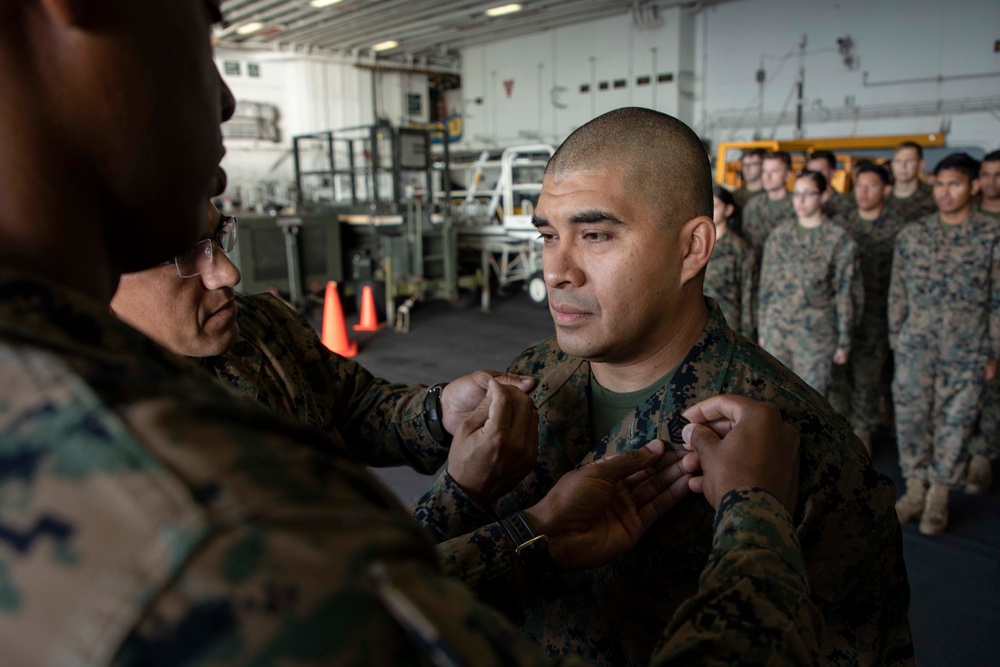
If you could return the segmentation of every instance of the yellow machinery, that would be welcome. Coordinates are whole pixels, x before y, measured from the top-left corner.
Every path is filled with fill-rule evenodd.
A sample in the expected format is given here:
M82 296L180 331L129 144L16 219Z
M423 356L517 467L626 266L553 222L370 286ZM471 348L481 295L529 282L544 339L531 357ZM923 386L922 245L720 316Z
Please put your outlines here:
M849 192L852 186L851 177L853 167L860 158L852 153L858 151L891 150L905 142L913 142L923 147L940 147L945 145L945 136L941 134L918 134L914 135L885 135L881 136L749 141L739 142L726 142L719 144L716 161L716 182L731 188L737 188L742 185L740 159L744 151L755 148L760 148L766 151L784 151L791 154L795 174L804 169L810 153L817 150L828 150L834 153L838 160L837 171L833 179L833 187L840 192ZM888 161L888 157L873 157L869 154L863 157L880 164Z

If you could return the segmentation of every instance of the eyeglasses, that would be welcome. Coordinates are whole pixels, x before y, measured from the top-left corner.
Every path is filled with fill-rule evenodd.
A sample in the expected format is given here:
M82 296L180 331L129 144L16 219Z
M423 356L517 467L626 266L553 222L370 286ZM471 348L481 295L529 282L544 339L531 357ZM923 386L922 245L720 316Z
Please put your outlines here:
M797 191L792 193L794 198L806 199L819 196L821 193L818 191Z
M223 218L218 231L214 237L205 239L197 243L185 252L178 255L171 261L164 262L162 265L175 264L179 277L186 278L198 276L210 268L214 260L214 245L217 244L227 254L233 250L237 242L237 221L235 217L228 216Z

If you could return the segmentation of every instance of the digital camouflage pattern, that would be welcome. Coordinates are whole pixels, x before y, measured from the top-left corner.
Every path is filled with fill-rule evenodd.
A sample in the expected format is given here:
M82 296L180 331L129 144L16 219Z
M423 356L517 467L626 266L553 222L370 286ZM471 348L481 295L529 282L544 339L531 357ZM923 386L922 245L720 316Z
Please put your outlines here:
M745 185L731 191L735 203L738 209L742 210L750 199L762 195L766 192L762 189L750 192L745 186Z
M225 384L250 397L277 413L303 422L325 434L337 434L357 446L356 457L369 465L380 467L405 465L425 474L434 473L447 459L448 449L436 441L426 428L423 406L426 387L395 384L376 378L360 365L325 348L310 322L278 298L268 294L247 296L237 293L237 301L240 338L225 355L205 358L201 363Z
M759 310L757 323L763 347L821 394L826 395L830 383L834 354L838 348L851 351L851 336L857 314L863 306L863 285L856 257L857 245L842 227L825 218L817 228L807 229L795 222L782 224L768 238L762 259L758 298Z
M937 208L933 195L933 187L923 181L919 181L917 190L910 197L903 199L896 197L893 192L886 201L886 206L905 222L913 222L937 212Z
M993 461L1000 460L1000 376L992 381L985 383L982 398L982 406L977 431L971 440L969 446L969 455L981 455Z
M682 449L683 410L718 393L735 393L778 404L784 418L801 432L800 490L794 520L812 590L812 599L827 624L821 638L820 664L836 665L875 664L912 665L912 645L908 623L909 591L902 555L901 533L894 509L895 486L873 469L860 441L819 395L764 351L729 329L716 305L712 305L711 321L670 380L599 442L590 440L590 363L563 353L554 337L524 352L509 370L536 376L540 382L532 394L540 417L540 440L537 466L516 488L492 507L493 521L536 504L563 474L606 454L637 449L658 436L676 450ZM633 551L601 568L563 576L562 598L547 604L534 591L520 588L513 574L510 550L497 523L482 524L476 507L462 520L470 505L456 504L446 522L451 532L438 547L446 571L467 578L481 598L500 606L510 615L523 619L522 628L553 656L581 654L604 665L641 665L647 662L664 626L684 600L696 594L700 574L711 555L713 510L701 496L689 496L654 526ZM765 608L756 616L758 591L749 585L722 608L741 606L749 617L769 619ZM782 656L793 648L778 640Z
M476 602L462 584L441 575L431 543L381 484L349 458L335 431L325 436L282 419L208 381L195 366L166 352L110 315L106 303L0 269L0 421L0 639L4 667L38 667L43 665L108 666L424 665L446 653L456 664L510 666L547 664L544 653L492 610ZM762 665L774 659L801 662L818 632L789 518L775 499L760 491L741 488L722 498L710 565L703 573L700 597L673 620L675 632L657 652L653 665L689 664L685 655L713 646L729 655L746 655ZM732 601L751 594L762 617L750 628ZM429 635L416 617L440 635ZM584 664L572 656L560 664Z
M856 201L852 196L833 190L827 200L822 206L822 211L824 215L840 223L844 219L857 210Z
M955 488L963 485L969 454L968 446L980 415L985 361L1000 358L1000 223L973 211L963 223L943 227L938 214L925 217L901 231L896 242L888 304L890 343L896 358L893 386L900 464L904 477L920 479Z
M744 238L750 245L757 257L761 257L767 239L774 229L784 223L797 221L797 217L790 192L781 202L776 212L772 213L768 196L764 196L752 198L747 204L742 214L742 226L740 232Z
M982 455L991 460L1000 460L1000 376L993 381L985 384L983 395L978 432L970 443L970 453ZM983 211L981 203L977 203L974 208L983 215L991 218L1000 224L1000 212Z
M857 259L860 266L864 296L860 320L853 330L850 356L847 364L835 367L830 392L831 403L839 413L846 416L857 434L870 434L879 425L882 400L890 397L890 390L883 378L890 353L888 337L888 296L895 239L906 223L890 210L885 208L875 220L864 220L856 209L840 222L857 245Z
M732 230L728 230L724 235L718 237L705 273L704 284L704 293L717 301L728 324L733 328L748 337L753 337L755 330L754 315L755 285L754 281L756 261L752 250L747 242Z
M741 187L731 191L735 205L735 210L729 224L729 229L741 234L743 233L743 211L747 203L750 199L764 195L765 191L762 189L752 192L747 190L745 186Z

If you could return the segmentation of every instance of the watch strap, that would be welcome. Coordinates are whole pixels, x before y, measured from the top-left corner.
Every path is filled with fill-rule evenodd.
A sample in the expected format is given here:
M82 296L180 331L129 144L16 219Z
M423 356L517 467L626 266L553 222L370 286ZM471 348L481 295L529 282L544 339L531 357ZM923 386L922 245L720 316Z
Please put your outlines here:
M450 446L453 439L452 435L446 431L443 425L443 411L441 399L443 390L447 383L440 383L430 386L425 394L423 406L425 423L430 434L437 442L446 446Z
M558 569L549 549L547 536L538 534L525 515L519 510L499 522L515 546L515 553L520 561L530 581L546 601L553 601L561 595L561 582Z

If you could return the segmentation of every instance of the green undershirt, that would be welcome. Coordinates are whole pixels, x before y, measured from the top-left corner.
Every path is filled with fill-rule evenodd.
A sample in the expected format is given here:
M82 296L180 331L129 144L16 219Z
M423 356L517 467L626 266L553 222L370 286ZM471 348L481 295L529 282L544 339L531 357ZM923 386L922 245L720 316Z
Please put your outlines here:
M622 393L613 392L601 386L594 377L591 371L591 387L589 404L590 410L590 426L592 442L600 442L612 429L616 427L631 413L657 392L662 387L670 382L676 370L676 367L650 385L637 391Z

